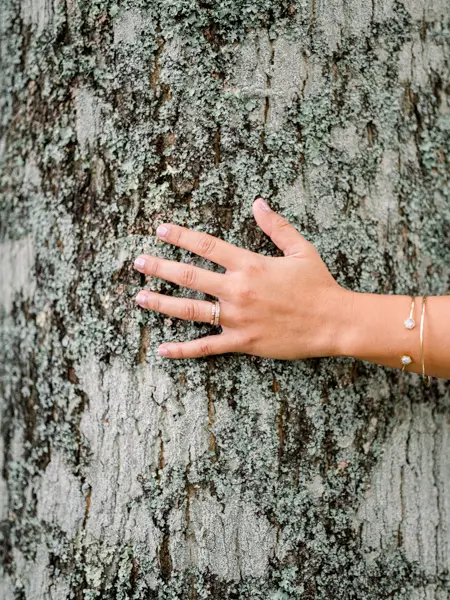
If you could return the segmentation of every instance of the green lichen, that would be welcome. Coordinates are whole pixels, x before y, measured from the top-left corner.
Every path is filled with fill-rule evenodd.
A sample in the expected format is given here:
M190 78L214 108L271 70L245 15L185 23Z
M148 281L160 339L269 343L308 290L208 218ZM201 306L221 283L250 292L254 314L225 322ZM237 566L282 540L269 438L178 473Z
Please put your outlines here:
M11 314L1 314L2 434L9 507L1 528L4 575L12 580L17 597L27 598L16 551L32 564L43 544L49 551L48 585L66 584L70 598L246 599L404 598L429 583L448 594L448 572L438 572L432 577L406 558L401 544L371 561L353 525L354 514L397 419L396 408L431 400L442 419L449 415L445 388L423 391L405 374L344 358L286 362L241 355L226 355L200 360L160 361L155 350L162 340L184 340L208 334L209 326L173 320L135 308L134 295L145 283L131 266L141 251L219 269L182 250L158 243L154 235L158 222L171 221L209 232L253 251L276 256L279 252L257 228L250 210L254 196L262 194L316 245L339 284L367 293L448 293L448 235L450 219L448 176L448 105L449 22L445 17L415 21L400 2L393 3L390 17L372 20L358 35L343 26L336 48L330 45L327 29L318 27L319 9L303 2L169 0L57 4L41 31L16 0L3 1L2 12L1 178L1 241L33 236L36 290L32 297L18 291ZM223 506L237 489L286 540L285 556L272 556L265 577L226 581L192 564L183 572L172 571L162 542L158 561L148 556L146 546L92 539L83 528L73 540L58 527L37 520L36 489L53 452L60 451L88 498L88 469L96 459L80 432L80 419L91 402L80 381L87 358L101 365L105 375L115 357L121 357L124 370L156 365L168 373L185 411L188 392L202 392L224 416L204 426L214 437L214 449L190 462L135 473L142 489L129 508L142 505L163 538L167 541L169 512L175 506L186 508L187 486L208 489ZM277 117L281 125L271 126L274 67L280 39L295 44L307 67L307 79ZM443 55L441 66L427 71L426 81L400 79L399 55L418 36L424 48L434 44ZM264 65L264 89L243 86L236 75L251 38ZM384 201L378 182L384 157L399 157L388 185L397 205ZM157 279L151 289L180 296L203 296ZM303 187L302 208L283 202L297 180ZM336 146L336 133L351 128L358 148ZM375 213L369 199L390 213Z

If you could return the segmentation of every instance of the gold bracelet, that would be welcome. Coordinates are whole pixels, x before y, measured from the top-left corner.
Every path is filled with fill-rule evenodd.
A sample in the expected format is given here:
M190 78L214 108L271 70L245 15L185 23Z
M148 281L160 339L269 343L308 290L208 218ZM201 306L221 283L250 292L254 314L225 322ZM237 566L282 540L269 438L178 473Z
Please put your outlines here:
M404 322L405 328L409 329L413 329L415 326L415 321L413 317L414 313L415 298L416 297L412 296L412 302L409 316ZM407 365L412 363L412 357L406 354L401 357L402 366L403 365L401 370L404 371Z
M420 326L420 352L422 372L422 376L423 380L427 387L430 387L431 382L430 377L425 375L425 371L423 355L423 328L425 309L425 304L427 296L428 295L424 295L422 302L422 308Z

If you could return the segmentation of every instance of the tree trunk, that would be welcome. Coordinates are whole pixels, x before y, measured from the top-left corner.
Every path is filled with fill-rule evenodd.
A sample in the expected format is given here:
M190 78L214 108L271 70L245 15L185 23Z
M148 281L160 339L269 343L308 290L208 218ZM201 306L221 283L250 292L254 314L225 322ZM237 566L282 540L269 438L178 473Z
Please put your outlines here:
M255 224L250 207L259 193L314 243L340 285L358 291L399 294L445 294L450 288L449 98L450 14L446 0L307 1L303 0L160 0L120 3L67 0L1 0L1 362L2 366L0 482L1 598L8 600L181 599L379 599L446 600L450 590L450 385L435 378L428 389L417 375L344 357L285 361L235 354L185 360L161 359L155 351L162 341L187 340L209 334L210 326L170 318L135 307L134 295L146 282L131 266L142 251L218 270L218 266L155 239L155 228L163 220L199 229L259 253L277 255L278 251ZM208 297L154 278L151 288L175 296Z

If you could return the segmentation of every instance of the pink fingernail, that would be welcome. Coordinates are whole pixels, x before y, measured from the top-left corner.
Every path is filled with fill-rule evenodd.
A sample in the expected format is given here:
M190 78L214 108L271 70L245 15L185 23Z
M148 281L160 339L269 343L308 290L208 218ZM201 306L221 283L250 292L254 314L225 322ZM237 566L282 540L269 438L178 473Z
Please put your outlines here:
M140 291L135 298L136 303L140 305L140 306L144 308L146 307L147 293L144 291Z
M163 237L165 237L167 234L169 229L167 226L163 225L159 225L156 232L158 236Z
M169 352L167 348L168 347L160 346L158 349L158 351L159 355L166 356L168 356Z
M259 197L257 199L260 205L263 210L268 211L270 210L270 208L263 198Z
M145 266L145 262L146 262L144 257L139 257L135 260L134 264L135 268L139 269L143 269Z

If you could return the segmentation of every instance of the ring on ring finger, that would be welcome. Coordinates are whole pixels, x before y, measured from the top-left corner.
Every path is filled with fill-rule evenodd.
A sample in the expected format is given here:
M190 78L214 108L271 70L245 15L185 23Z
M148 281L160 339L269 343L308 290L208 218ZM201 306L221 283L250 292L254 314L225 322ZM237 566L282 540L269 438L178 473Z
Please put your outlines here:
M220 302L218 301L213 301L211 304L211 317L210 324L215 326L219 326L220 313L221 309Z
M135 299L137 303L143 308L152 310L177 318L200 322L211 323L212 309L212 302L208 301L174 297L147 290L141 290L137 295ZM220 314L221 326L223 323L223 309Z

